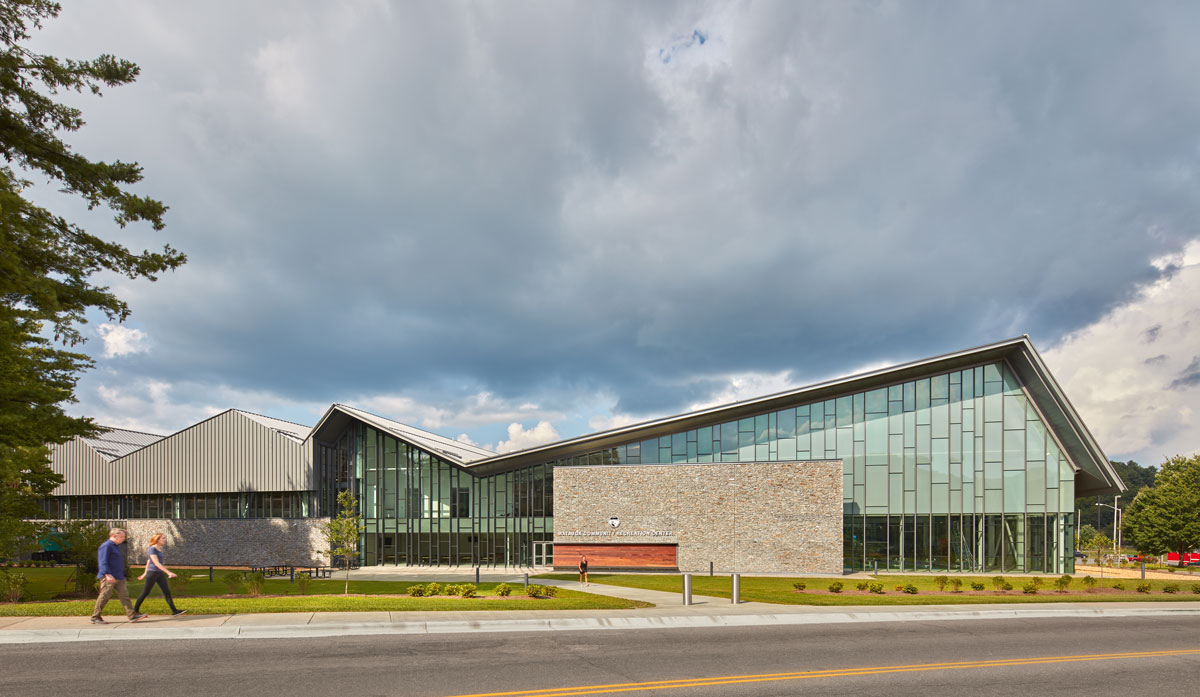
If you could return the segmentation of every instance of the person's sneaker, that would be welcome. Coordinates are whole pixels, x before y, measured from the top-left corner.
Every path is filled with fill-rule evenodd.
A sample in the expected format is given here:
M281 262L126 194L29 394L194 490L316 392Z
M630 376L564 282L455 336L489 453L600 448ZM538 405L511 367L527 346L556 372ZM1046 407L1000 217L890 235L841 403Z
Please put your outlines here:
M130 618L130 622L137 622L147 618L149 614L140 613Z
M100 617L94 617L89 621L93 624L101 625L108 624L107 621Z
M186 614L188 611L185 609L179 609L181 610L176 610L172 612L172 616L178 617L179 616Z

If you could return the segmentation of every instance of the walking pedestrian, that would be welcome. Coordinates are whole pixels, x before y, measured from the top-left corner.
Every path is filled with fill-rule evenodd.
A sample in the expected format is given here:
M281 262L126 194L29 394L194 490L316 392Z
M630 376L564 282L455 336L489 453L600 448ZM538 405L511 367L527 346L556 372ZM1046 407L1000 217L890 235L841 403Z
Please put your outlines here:
M156 533L151 536L147 550L147 559L145 571L137 579L145 580L145 584L134 606L135 613L140 613L141 604L148 596L155 585L159 586L170 609L172 616L179 616L184 614L188 611L179 609L174 605L167 578L174 578L178 575L165 567L162 547L165 541L165 535L161 533Z
M587 586L589 585L588 580L588 563L586 555L582 555L578 567L580 575L580 581L582 585Z
M97 578L100 582L99 594L95 604L91 619L92 624L108 624L101 615L104 608L115 592L130 621L134 623L143 619L148 615L137 613L130 602L125 574L125 566L124 557L119 546L126 540L126 532L119 528L113 528L108 539L98 547L98 569Z

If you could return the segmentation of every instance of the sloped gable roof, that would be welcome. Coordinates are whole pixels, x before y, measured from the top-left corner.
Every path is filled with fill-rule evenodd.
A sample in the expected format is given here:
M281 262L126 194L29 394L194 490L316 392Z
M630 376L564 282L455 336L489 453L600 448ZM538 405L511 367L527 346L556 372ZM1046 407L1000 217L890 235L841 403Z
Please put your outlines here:
M494 456L494 452L472 445L455 440L380 416L348 405L333 404L310 434L314 436L338 414L359 420L457 464L462 464Z
M844 394L872 389L941 371L950 371L993 361L1007 361L1021 380L1061 444L1077 474L1077 496L1123 491L1125 486L1048 370L1027 335L1013 339L827 381L764 396L607 430L470 462L468 466L482 474L490 474L613 446L622 443L664 435L718 422L732 420Z
M95 437L82 437L78 439L107 460L117 459L151 444L163 439L165 436L124 429L109 427L103 427L103 431Z

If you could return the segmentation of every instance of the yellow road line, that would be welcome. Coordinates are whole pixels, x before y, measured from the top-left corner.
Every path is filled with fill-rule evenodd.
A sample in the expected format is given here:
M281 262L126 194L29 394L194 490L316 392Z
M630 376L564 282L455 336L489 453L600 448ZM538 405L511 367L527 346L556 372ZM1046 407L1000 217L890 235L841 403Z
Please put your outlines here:
M1014 666L1139 658L1200 655L1200 649L1169 650L1045 657L1035 657L958 662L834 669L786 673L778 673L611 684L553 688L534 690L468 694L453 697L571 697L582 695L690 687L700 687L744 683L871 675L894 673Z

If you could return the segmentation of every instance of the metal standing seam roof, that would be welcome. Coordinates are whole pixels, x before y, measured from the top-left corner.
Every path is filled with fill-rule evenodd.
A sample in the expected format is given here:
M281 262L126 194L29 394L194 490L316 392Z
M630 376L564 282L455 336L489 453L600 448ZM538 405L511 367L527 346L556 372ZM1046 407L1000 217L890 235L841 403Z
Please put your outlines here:
M303 442L308 436L312 429L311 427L241 410L235 410L240 414L262 425L267 427L296 442Z
M381 430L390 433L430 452L448 457L459 465L478 460L494 457L496 453L483 448L452 439L398 422L343 404L333 404L310 433L316 433L334 412L339 412L372 425Z
M95 437L85 437L79 439L85 444L107 460L115 460L161 440L166 436L124 429L108 427L102 427L103 431Z

